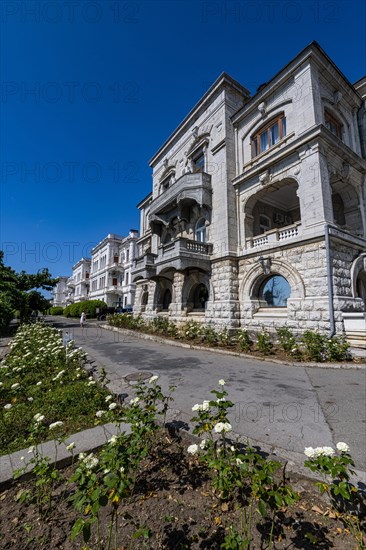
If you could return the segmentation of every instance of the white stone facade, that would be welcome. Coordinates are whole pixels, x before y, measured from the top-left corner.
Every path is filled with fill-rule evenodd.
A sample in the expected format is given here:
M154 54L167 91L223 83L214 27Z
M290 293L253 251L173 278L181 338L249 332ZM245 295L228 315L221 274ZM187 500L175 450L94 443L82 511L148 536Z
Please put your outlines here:
M66 307L67 303L67 284L68 276L59 276L58 281L55 286L52 292L53 296L52 303L54 307Z
M131 230L126 238L118 235L110 234L94 247L92 251L91 263L90 282L89 299L94 300L102 300L110 307L133 307L135 296L135 285L132 280L131 273L136 255L138 234L137 230Z
M81 258L72 268L72 275L67 281L67 290L68 288L67 302L68 304L86 301L89 299L89 284L90 270L91 260L87 258Z
M263 325L272 330L279 326L286 326L298 332L314 328L329 333L340 333L347 329L350 317L365 320L366 304L366 77L352 86L317 43L312 43L251 98L248 91L226 74L222 74L151 160L153 175L153 193L141 202L139 253L132 276L137 285L134 311L148 317L164 314L179 324L193 318L218 327L259 329Z

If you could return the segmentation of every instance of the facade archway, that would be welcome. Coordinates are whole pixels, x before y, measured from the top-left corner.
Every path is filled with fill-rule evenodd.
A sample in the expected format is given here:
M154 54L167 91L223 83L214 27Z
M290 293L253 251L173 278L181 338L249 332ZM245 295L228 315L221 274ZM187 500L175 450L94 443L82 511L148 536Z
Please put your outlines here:
M182 295L182 307L188 311L199 310L201 311L205 309L206 304L208 300L214 300L212 285L210 283L210 278L208 274L198 271L191 272L185 276L185 280L183 284Z
M304 281L298 271L286 262L276 259L270 259L270 269L268 273L264 273L261 265L259 261L253 264L245 273L240 289L240 296L241 300L255 299L258 295L260 287L269 276L275 274L283 276L288 282L291 288L291 298L304 299L306 296Z
M162 307L163 311L167 311L172 301L172 294L170 289L168 287L163 294L162 303Z
M246 239L251 238L264 233L269 230L288 226L301 221L300 203L298 195L298 183L292 179L286 179L279 182L267 185L262 189L250 196L244 204L245 236Z
M192 289L190 297L190 301L193 305L193 310L204 310L207 302L209 298L209 292L207 286L203 283L199 283Z
M352 295L355 298L359 298L363 300L365 312L366 310L366 253L359 255L353 263L351 267L351 273Z

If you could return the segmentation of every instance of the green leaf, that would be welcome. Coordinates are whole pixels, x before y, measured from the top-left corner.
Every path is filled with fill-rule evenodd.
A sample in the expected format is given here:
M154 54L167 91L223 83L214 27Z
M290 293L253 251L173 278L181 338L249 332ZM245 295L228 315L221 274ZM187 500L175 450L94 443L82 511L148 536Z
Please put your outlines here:
M263 500L259 500L258 504L258 508L260 513L262 516L263 517L265 517L266 513L266 505L264 501Z
M83 532L83 539L86 544L89 540L91 535L91 527L89 522L86 523L85 522L82 530Z
M73 542L75 538L79 535L82 530L84 525L84 521L82 518L78 518L74 524L71 531L71 539Z

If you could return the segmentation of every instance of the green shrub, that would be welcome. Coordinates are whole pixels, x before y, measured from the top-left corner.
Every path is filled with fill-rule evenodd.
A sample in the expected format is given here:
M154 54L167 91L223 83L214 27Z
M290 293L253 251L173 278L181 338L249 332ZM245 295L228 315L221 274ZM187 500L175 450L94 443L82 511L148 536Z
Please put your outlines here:
M264 329L262 329L262 331L258 334L257 339L257 350L264 354L266 354L270 353L273 346L269 333Z
M72 304L64 309L64 315L67 317L80 317L82 312L86 314L88 318L94 318L98 315L96 311L99 308L99 314L108 307L106 303L100 300L90 300L88 301L80 302Z
M249 351L253 343L250 337L247 329L243 329L243 330L238 331L236 337L238 343L241 351Z
M318 332L309 330L304 332L301 341L304 347L305 354L307 359L312 361L321 362L326 360L325 343L326 337Z
M210 345L214 345L217 343L218 339L218 335L215 330L212 327L206 326L202 328L202 337L204 341L205 342Z
M217 334L217 338L219 345L225 347L229 347L232 343L232 339L229 334L227 328L225 326L223 330L218 332Z
M183 337L189 340L194 340L199 338L203 336L204 334L204 329L203 325L202 325L196 321L188 321L182 326L182 330L181 330Z
M49 311L50 315L63 315L64 309L64 308L57 306L53 306L55 307L51 307Z
M351 359L351 355L349 350L350 346L346 340L344 336L334 336L325 341L325 351L327 360L332 362L337 361L346 361Z

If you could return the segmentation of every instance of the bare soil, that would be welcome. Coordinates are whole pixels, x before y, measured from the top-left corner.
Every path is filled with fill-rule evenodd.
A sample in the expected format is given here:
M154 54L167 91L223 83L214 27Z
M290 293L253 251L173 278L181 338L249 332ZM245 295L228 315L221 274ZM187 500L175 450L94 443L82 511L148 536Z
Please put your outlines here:
M117 549L122 550L143 548L180 550L187 549L220 549L229 527L233 525L240 529L246 502L244 494L234 494L229 502L222 502L214 494L210 475L197 459L186 453L187 441L175 433L163 432L157 440L154 449L141 466L133 494L119 507L118 522ZM46 518L41 516L36 506L29 503L21 504L16 500L22 490L27 489L34 492L35 479L24 481L19 481L0 493L0 532L2 549L60 549L99 548L95 528L92 532L91 538L85 547L81 537L72 542L70 538L71 529L78 516L68 498L73 494L75 487L63 481L54 491L51 510ZM301 499L290 509L282 509L276 520L274 549L353 549L357 547L350 534L314 485L314 481L290 473L289 481L294 489L300 493ZM252 535L252 549L267 549L270 523L256 513ZM107 507L101 509L101 549L106 550L111 509ZM141 526L145 528L146 536L132 537ZM63 470L64 479L68 479L74 467Z

